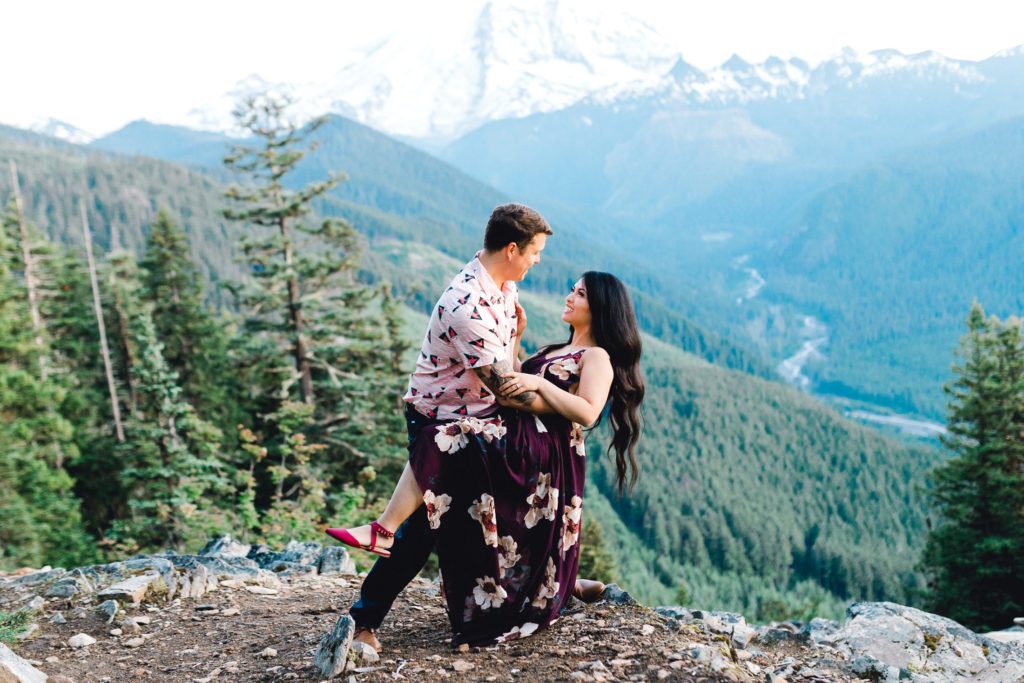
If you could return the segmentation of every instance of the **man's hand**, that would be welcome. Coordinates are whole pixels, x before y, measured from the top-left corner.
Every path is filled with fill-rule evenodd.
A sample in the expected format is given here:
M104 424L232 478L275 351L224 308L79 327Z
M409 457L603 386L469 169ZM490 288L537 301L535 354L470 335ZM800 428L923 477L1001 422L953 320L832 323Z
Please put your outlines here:
M529 373L513 372L502 374L501 378L506 381L501 388L500 397L509 400L514 400L524 393L539 393L541 385L544 380L540 377Z
M527 316L524 308L522 307L517 299L515 303L515 311L517 320L516 331L516 336L521 337L527 325Z
M491 365L472 369L489 390L500 400L504 398L504 386L513 381L515 377L509 377L505 375L518 375L514 370L511 363L506 360L500 360ZM515 406L528 406L538 397L536 391L527 390L519 392L512 398L508 399L508 403Z

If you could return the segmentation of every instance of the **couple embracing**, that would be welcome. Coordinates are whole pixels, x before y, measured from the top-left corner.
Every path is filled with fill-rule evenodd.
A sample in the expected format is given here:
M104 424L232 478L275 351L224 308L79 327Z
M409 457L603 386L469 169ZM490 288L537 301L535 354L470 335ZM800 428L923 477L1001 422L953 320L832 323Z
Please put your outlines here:
M418 574L433 547L438 553L445 602L454 634L451 645L485 645L525 636L552 623L571 595L592 600L604 586L577 578L585 473L584 428L596 424L608 406L619 490L636 480L635 447L640 434L640 408L645 388L640 369L641 339L625 285L609 273L587 272L572 286L561 317L570 327L569 341L550 344L520 364L520 340L527 323L516 285L539 260L552 229L539 213L518 203L496 207L487 223L483 250L455 276L434 307L405 399L410 458L383 515L372 524L352 529L327 529L327 533L347 544L382 555L363 582L359 601L351 608L358 640L381 649L374 633L400 591Z

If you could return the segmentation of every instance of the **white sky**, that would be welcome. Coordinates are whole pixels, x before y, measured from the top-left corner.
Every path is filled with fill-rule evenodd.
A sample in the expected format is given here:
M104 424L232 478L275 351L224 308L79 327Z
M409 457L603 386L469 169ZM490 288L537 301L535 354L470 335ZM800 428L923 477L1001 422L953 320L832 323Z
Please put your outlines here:
M95 0L23 0L4 7L0 40L0 122L23 124L37 118L56 117L100 136L138 118L167 119L218 97L244 76L256 73L271 81L312 81L324 79L349 61L350 49L379 39L413 21L425 30L455 12L474 12L483 0L319 0L216 0L167 2ZM1024 44L1024 3L1014 0L762 0L628 0L635 13L677 45L686 60L704 69L721 63L734 53L754 63L774 54L784 58L799 56L814 64L848 46L864 51L891 47L909 53L932 49L952 58L981 60L1000 50ZM615 0L587 0L585 6L597 12Z

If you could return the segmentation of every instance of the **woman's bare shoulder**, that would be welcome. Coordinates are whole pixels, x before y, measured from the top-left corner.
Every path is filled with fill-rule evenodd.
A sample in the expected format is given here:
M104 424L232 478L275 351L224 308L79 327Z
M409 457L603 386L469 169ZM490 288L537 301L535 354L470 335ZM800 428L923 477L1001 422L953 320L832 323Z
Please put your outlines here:
M594 346L585 350L581 357L581 362L585 363L590 362L603 365L610 365L610 357L608 353L604 348L598 346Z

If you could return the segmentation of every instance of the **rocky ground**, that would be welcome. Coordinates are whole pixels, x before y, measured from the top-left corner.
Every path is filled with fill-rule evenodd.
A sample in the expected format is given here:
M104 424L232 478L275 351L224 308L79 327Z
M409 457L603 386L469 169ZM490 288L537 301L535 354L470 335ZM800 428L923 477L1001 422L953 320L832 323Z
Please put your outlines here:
M325 634L346 630L344 613L357 596L360 582L349 557L340 549L293 543L280 552L219 539L197 556L145 556L120 563L71 570L41 570L0 578L0 611L29 610L34 618L11 651L0 646L0 681L67 683L148 681L202 683L226 681L321 681L330 674L319 665L336 656L342 682L451 680L468 681L799 681L819 683L865 679L877 681L1024 681L1024 632L1006 631L999 640L978 636L948 620L887 602L854 605L845 624L823 621L752 628L739 615L677 608L649 608L634 604L624 592L611 586L600 601L587 605L574 601L551 628L524 639L481 650L453 652L436 584L418 579L403 593L379 635L384 647L380 655L328 641Z

